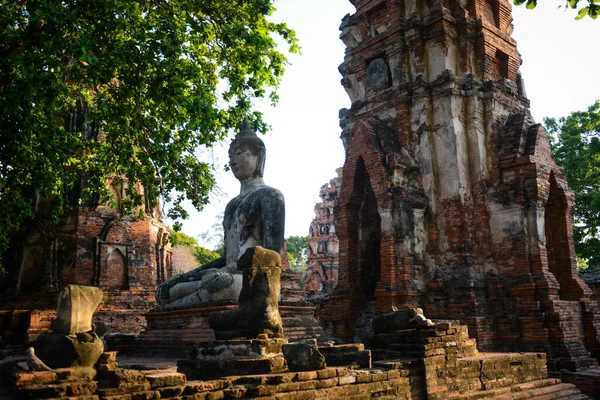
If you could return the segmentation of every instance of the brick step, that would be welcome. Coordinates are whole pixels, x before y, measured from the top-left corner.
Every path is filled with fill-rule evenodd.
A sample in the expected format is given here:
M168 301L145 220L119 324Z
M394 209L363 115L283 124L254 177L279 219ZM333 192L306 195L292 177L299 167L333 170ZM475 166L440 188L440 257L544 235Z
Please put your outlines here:
M473 392L465 393L454 396L448 394L447 399L464 400L477 400L484 399L507 400L522 400L526 399L547 400L559 399L580 400L589 399L584 395L572 384L560 383L558 379L548 378L516 385L489 390L480 390Z
M257 375L284 372L286 368L285 365L285 360L283 356L273 356L275 357L244 359L222 360L177 360L178 371L186 375L188 380L201 380L214 379L227 376L250 375Z
M402 370L407 369L422 368L423 364L422 359L416 358L395 358L391 359L376 361L373 362L373 368L381 368L387 370Z
M319 346L319 350L323 355L336 354L352 352L363 351L364 349L364 345L359 343L357 344L346 344L330 346Z
M372 357L373 361L384 361L398 359L409 358L414 359L423 357L407 357L405 353L400 352L396 351L377 349L371 349Z

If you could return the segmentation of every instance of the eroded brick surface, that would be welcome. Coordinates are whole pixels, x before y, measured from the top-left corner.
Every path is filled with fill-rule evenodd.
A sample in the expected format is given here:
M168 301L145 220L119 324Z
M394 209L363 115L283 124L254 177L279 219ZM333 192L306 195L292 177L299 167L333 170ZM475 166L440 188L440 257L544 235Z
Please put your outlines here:
M560 168L553 162L546 131L531 118L522 80L518 72L521 59L511 35L511 4L507 1L474 1L464 5L445 0L420 2L392 0L364 0L353 2L357 12L343 18L340 35L347 47L344 61L339 69L352 106L339 112L346 155L339 196L333 208L339 247L338 283L319 315L333 336L347 340L370 327L368 322L376 313L389 312L391 307L422 307L427 318L453 318L465 323L483 350L547 352L551 369L581 370L595 366L600 353L600 315L591 291L577 275L572 230L573 195Z
M307 275L304 282L304 290L309 299L313 298L318 301L320 295L332 293L337 285L338 275L338 263L339 243L336 234L336 224L334 210L335 203L339 195L341 180L341 167L336 171L338 176L321 187L319 195L322 201L315 205L315 217L311 223L309 234L308 259Z
M104 293L103 301L94 317L94 322L106 322L110 327L109 333L139 333L146 321L144 315L154 304L155 287L172 273L171 254L167 239L169 229L158 209L148 210L146 216L138 219L122 216L113 208L105 204L100 204L94 207L81 203L55 223L45 218L41 209L35 220L13 236L11 246L4 260L8 272L0 284L0 334L6 343L25 344L50 328L54 315L57 296L62 287L67 284L91 285L99 287Z

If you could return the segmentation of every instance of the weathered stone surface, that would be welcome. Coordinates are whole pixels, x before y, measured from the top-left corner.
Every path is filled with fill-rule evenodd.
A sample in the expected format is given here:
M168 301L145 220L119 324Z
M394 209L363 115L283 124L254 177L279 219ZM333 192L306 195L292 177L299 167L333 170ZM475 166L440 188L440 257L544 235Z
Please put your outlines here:
M242 278L238 264L240 258L249 247L260 246L274 251L282 257L287 257L284 251L284 199L281 192L264 184L263 177L266 153L264 143L254 133L247 119L232 143L229 152L231 169L241 186L240 195L229 202L226 208L223 222L224 232L225 256L191 271L171 277L157 288L156 299L162 309L188 308L226 302L235 303L242 289Z
M379 315L374 318L373 323L373 328L376 333L391 333L396 331L416 327L410 322L418 315L423 315L423 310L419 308L411 308L409 309L403 309Z
M371 61L367 67L366 76L366 84L367 88L378 89L383 89L389 86L391 82L391 78L389 68L385 60L380 58L378 58Z
M563 171L553 162L546 131L532 119L519 72L521 58L512 35L511 5L509 1L470 2L468 7L452 1L365 1L355 2L356 12L344 18L341 29L347 47L340 73L353 107L340 113L341 136L346 154L339 197L333 206L339 249L338 285L318 314L329 335L347 342L363 337L374 314L385 313L392 308L422 307L430 319L453 318L466 323L483 350L547 351L552 370L582 370L595 366L600 356L600 310L588 287L578 278L572 228L574 197L567 184Z
M194 345L192 358L200 360L227 360L241 358L265 358L274 356L282 352L282 346L289 342L284 338L270 338L265 334L259 334L257 339L218 340L218 341L201 343Z
M57 333L47 333L39 336L33 344L37 355L43 362L51 368L88 367L93 367L96 363L104 350L104 344L100 338L94 333L83 333L76 335L68 335Z
M69 334L77 334L92 331L92 317L103 297L102 291L98 287L75 285L66 285L59 295L55 321L53 325L53 332Z
M290 371L312 371L324 369L326 368L325 358L318 349L316 340L305 339L291 344L283 345L283 354L287 362L288 367Z
M282 323L278 308L278 298L280 291L281 259L277 252L257 246L257 247L247 249L243 256L238 260L238 268L244 272L244 284L239 299L239 306L231 310L222 311L210 317L209 322L218 340L224 340L239 337L253 338L260 334L265 334L269 337L274 338L283 337Z

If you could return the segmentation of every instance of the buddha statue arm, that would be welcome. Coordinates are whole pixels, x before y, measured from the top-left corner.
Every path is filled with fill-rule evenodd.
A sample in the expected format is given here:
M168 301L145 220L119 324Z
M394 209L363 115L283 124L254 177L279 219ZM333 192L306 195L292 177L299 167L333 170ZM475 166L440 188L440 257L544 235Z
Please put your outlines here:
M272 189L268 195L264 196L261 206L263 217L263 247L280 253L282 252L283 247L285 220L285 206L283 194L278 190Z

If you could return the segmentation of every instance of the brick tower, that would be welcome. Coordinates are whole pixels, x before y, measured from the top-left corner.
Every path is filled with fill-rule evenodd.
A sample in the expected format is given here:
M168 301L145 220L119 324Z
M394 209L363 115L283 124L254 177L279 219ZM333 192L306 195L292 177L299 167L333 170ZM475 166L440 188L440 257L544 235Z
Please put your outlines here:
M329 295L337 285L338 269L339 243L336 234L336 223L333 210L339 195L341 180L341 168L337 168L337 176L328 183L322 186L319 195L322 202L315 204L315 217L311 223L308 242L308 257L307 275L304 282L304 290L307 295L317 301L325 295Z
M483 350L547 351L551 368L577 370L595 366L600 352L600 313L588 287L578 278L572 233L573 194L568 188L563 171L553 162L545 130L531 118L519 69L521 60L511 33L511 6L507 0L354 0L356 14L343 18L340 35L347 47L344 61L339 68L352 105L350 110L341 110L342 139L346 153L340 197L335 212L340 249L338 286L323 310L322 320L333 325L336 335L348 340L372 303L377 313L390 311L390 307L422 306L429 318L454 318L465 322Z

